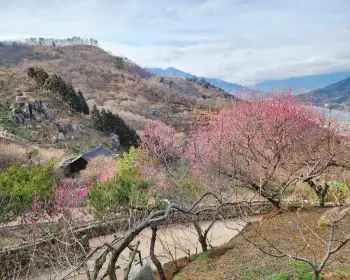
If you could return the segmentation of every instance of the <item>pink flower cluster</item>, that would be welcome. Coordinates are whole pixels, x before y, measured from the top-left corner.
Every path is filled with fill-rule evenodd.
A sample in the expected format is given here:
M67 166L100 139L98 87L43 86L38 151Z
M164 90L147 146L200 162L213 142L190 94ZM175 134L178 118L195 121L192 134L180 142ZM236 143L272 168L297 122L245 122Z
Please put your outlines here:
M32 208L31 206L31 210L27 215L28 220L29 218L29 222L32 227L34 227L36 226L38 221L37 216L38 213L41 212L42 205L41 205L40 201L40 197L36 194L34 194Z
M57 214L61 212L63 208L70 208L77 207L80 201L86 198L87 198L90 187L90 185L86 184L82 186L76 186L76 184L71 180L67 180L63 181L54 187L54 213Z
M99 181L100 183L104 183L112 179L116 176L117 170L116 164L112 164L114 165L110 165L105 169L103 170L99 176L98 182Z
M85 184L81 186L77 186L73 180L63 180L57 184L53 188L53 197L44 200L40 200L40 197L36 194L34 195L31 210L27 213L27 217L29 221L31 226L36 226L38 222L38 218L47 212L51 218L53 218L62 213L64 209L78 207L80 202L86 198L87 199L90 188L90 184Z

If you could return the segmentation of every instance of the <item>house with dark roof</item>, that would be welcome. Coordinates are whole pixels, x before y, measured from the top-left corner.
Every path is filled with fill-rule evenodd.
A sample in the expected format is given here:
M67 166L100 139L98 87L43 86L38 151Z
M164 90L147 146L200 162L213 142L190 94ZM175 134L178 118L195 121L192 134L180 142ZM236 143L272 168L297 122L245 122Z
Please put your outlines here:
M113 153L112 153L104 148L101 145L97 147L80 155L80 156L70 159L62 161L59 165L60 168L63 168L65 174L70 174L79 172L81 170L85 169L89 161L97 157L108 157L113 156Z

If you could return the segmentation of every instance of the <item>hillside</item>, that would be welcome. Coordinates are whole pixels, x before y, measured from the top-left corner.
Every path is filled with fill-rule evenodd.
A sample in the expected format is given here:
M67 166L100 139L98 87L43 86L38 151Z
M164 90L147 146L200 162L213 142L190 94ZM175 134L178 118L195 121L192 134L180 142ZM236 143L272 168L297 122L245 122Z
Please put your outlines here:
M329 85L323 88L304 94L300 96L304 101L310 101L315 105L323 107L324 106L332 106L332 108L340 110L350 111L350 77L343 80Z
M131 61L125 59L122 71L117 69L112 65L114 57L96 46L86 45L76 45L60 47L48 46L33 47L33 46L13 44L0 46L0 99L1 103L0 114L0 126L19 141L38 145L43 148L65 149L67 153L78 153L100 144L108 145L108 138L92 128L90 117L73 112L65 105L55 99L49 94L35 87L33 81L28 77L26 72L29 67L39 67L43 69L50 75L56 74L62 77L67 83L71 83L76 91L81 90L91 109L95 103L99 109L105 108L122 117L128 125L136 130L142 129L144 125L153 119L160 119L180 129L184 129L190 113L195 109L203 110L211 108L219 108L229 96L218 88L202 86L198 84L178 78L161 78L151 74ZM24 125L15 124L11 116L18 105L16 98L23 99L34 107L38 107L40 102L51 111L55 112L54 116L43 120L37 121L30 118L41 118L42 112L27 118ZM152 109L157 109L156 116L152 115ZM65 138L60 140L62 130Z
M221 88L227 92L233 94L237 92L245 91L249 90L249 89L243 86L234 83L230 83L219 79L214 78L198 77L198 79L204 79L209 82L213 85L217 87ZM193 74L187 73L172 67L170 67L166 69L156 68L148 68L148 72L149 71L153 74L154 74L165 77L173 77L187 79L185 78L190 78L194 76Z
M339 72L323 74L294 77L278 80L268 80L255 84L252 88L268 92L274 90L287 90L292 89L295 93L306 92L324 87L330 84L337 82L346 78L350 76L350 71L343 72Z

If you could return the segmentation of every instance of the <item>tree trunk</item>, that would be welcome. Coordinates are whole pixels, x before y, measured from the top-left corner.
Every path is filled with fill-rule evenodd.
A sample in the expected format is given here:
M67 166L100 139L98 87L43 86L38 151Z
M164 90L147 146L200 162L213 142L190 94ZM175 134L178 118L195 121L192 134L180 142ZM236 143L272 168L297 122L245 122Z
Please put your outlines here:
M325 183L323 188L321 190L318 196L319 196L320 206L321 207L325 207L325 199L329 189L329 185L326 183Z
M153 226L151 227L152 231L152 234L150 248L150 257L152 261L156 267L159 275L160 280L166 280L165 274L161 264L160 262L155 255L154 251L156 238L157 226Z
M317 195L319 199L320 208L325 206L325 198L327 194L329 187L330 186L326 183L324 183L324 186L316 185L316 184L313 180L310 180L306 181L310 187L314 190Z
M319 201L320 207L325 207L325 193L324 195L322 194L320 195L319 196Z
M320 272L318 271L314 271L313 280L319 280L319 278Z
M280 201L278 200L276 200L272 198L267 198L267 200L271 203L273 208L273 212L279 212L281 208L280 203Z
M206 236L203 235L202 232L201 228L197 220L192 221L194 222L194 226L197 232L198 236L198 240L201 245L202 249L202 252L206 252L208 249L207 243L206 240Z

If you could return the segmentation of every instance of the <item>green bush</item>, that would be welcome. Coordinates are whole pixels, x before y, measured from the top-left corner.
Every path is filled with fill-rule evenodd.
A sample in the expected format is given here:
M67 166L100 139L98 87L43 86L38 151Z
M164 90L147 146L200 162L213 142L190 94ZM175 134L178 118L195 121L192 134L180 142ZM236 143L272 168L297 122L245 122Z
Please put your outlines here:
M117 56L115 57L114 58L113 63L114 67L116 67L118 69L123 69L124 67L124 58L122 57Z
M292 279L292 275L288 273L279 273L275 274L268 279L270 280L288 280Z
M123 158L118 161L118 174L117 178L104 183L99 184L90 190L89 195L90 202L98 216L107 213L113 213L129 207L137 208L146 206L149 198L148 188L149 190L149 183L142 179L135 166L134 162L134 158L136 155L136 149L132 147L128 153L124 153Z
M185 178L182 180L181 185L181 191L184 198L191 199L195 199L198 194L202 194L204 189L204 185L203 184L198 177L197 175L197 177L190 174L187 174Z
M201 253L193 260L198 261L208 260L210 258L209 256L212 251L212 249L211 251L210 249L206 251Z
M54 164L50 162L44 166L34 165L30 168L27 168L19 164L15 164L5 171L0 174L0 217L4 220L15 218L21 215L30 209L35 194L42 198L46 198L52 196L52 188L54 181L51 175L51 172Z
M338 204L343 204L350 195L350 193L349 188L347 184L343 182L334 181L330 181L329 183L328 181L329 188L326 197L326 202L330 202Z
M289 265L295 269L295 275L298 280L313 280L313 271L310 265L306 263L296 261L292 261L288 263L290 264ZM321 280L321 277L319 277L319 280Z

